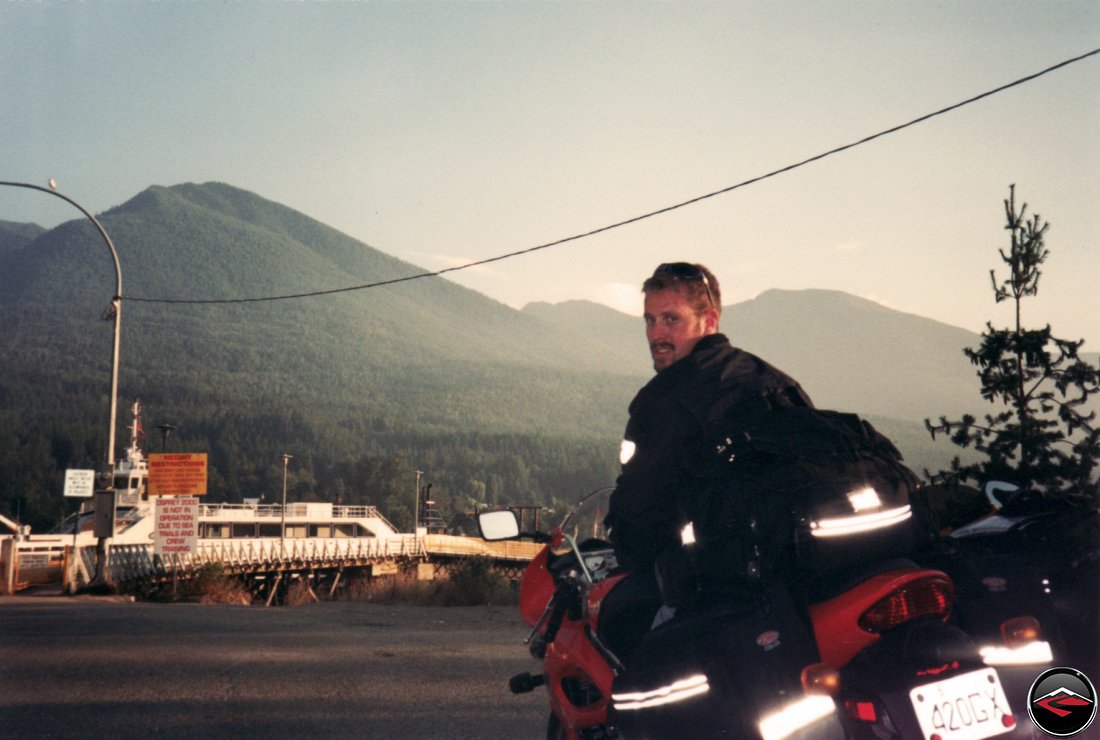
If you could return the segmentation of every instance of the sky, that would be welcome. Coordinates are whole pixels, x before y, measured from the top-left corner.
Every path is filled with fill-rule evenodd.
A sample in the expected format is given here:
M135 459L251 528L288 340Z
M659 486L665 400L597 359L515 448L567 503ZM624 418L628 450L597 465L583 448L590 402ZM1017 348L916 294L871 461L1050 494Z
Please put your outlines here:
M389 254L435 271L557 241L719 191L912 120L1100 47L1100 2L1078 1L838 2L458 1L379 2L46 2L0 2L0 180L58 184L59 190L98 214L152 186L222 181L301 211ZM600 234L447 276L509 306L585 298L640 314L640 284L661 261L701 261L718 274L726 306L775 288L840 290L972 331L1010 326L1009 306L994 303L989 271L1007 275L998 251L1008 247L1003 203L1014 183L1018 200L1051 224L1039 295L1023 305L1025 326L1051 325L1057 337L1086 340L1086 352L1100 349L1100 56L1094 56L952 112L774 177ZM0 219L51 226L81 216L65 202L34 191L0 187ZM119 244L125 285L126 244Z

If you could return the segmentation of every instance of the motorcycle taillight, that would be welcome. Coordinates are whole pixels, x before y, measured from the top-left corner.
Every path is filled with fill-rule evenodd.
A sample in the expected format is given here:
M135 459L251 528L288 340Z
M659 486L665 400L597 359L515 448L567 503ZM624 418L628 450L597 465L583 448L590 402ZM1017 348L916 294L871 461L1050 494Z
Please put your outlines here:
M860 627L865 631L878 634L897 626L921 617L934 616L946 620L952 609L954 597L954 588L951 581L941 576L927 576L906 583L875 603L861 615L858 621Z
M878 720L878 714L877 709L873 701L867 700L852 699L843 701L844 710L851 719L867 723L876 723Z

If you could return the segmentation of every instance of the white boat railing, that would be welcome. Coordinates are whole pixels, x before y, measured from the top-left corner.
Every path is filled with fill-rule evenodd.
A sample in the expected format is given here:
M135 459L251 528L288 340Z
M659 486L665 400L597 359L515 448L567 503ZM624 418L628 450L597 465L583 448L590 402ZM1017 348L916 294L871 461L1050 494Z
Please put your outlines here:
M320 567L338 564L359 565L403 559L420 560L428 556L422 539L409 535L389 538L343 538L307 539L255 538L246 540L200 541L193 552L155 554L153 544L127 545L112 545L109 549L109 565L113 578L124 580L178 571L186 571L210 564L220 564L231 569Z
M374 505L342 505L322 503L287 503L286 508L286 517L303 517L316 515L320 509L333 518L344 519L379 519L392 529L398 531ZM283 514L283 505L277 504L215 503L199 505L199 517L211 518L234 513L247 513L256 518L281 518Z

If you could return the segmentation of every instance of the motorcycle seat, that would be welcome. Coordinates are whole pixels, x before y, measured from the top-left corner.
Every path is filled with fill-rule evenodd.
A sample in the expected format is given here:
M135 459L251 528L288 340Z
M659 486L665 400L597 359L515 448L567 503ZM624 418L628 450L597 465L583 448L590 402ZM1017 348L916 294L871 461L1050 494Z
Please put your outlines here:
M854 566L822 578L813 579L804 584L806 602L811 604L825 601L852 589L859 584L876 575L890 571L919 568L917 564L909 559L893 558L894 559L876 560Z

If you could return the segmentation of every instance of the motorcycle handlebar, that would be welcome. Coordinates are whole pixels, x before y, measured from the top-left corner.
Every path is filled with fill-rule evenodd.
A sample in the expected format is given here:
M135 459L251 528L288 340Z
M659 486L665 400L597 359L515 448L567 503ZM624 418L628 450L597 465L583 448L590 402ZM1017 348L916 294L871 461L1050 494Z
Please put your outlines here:
M558 584L552 601L553 607L550 613L544 637L546 643L553 642L567 612L576 593L576 589L569 582L563 581Z

